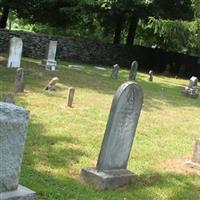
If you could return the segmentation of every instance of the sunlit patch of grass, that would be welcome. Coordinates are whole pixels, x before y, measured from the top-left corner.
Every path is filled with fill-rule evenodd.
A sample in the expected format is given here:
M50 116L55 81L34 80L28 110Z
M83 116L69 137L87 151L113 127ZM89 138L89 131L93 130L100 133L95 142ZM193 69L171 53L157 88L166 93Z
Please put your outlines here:
M81 70L72 69L68 68L68 62L59 62L60 68L58 72L50 72L43 69L40 65L40 60L25 58L22 65L25 69L25 93L16 95L16 103L25 107L31 111L28 133L20 183L36 191L39 195L39 199L58 200L65 200L69 199L78 200L132 200L137 199L152 200L199 199L200 193L200 181L198 173L195 170L186 172L182 165L192 152L192 145L194 140L199 137L200 129L199 123L200 103L200 99L191 99L181 95L180 91L183 86L188 84L188 80L171 78L154 75L154 82L148 82L148 75L144 73L138 73L137 81L142 87L144 94L144 104L128 166L128 169L138 175L137 180L132 184L113 191L98 192L81 181L79 176L81 168L86 167L94 167L97 160L113 96L120 84L128 80L129 71L121 68L118 81L110 78L111 70L103 71L95 69L92 65L85 65L85 69ZM0 56L0 98L2 98L2 94L14 93L15 69L9 69L5 67L5 56ZM55 92L48 92L43 89L53 75L59 77L60 81ZM68 88L73 86L76 90L73 108L66 108L66 100ZM169 165L170 170L166 170Z

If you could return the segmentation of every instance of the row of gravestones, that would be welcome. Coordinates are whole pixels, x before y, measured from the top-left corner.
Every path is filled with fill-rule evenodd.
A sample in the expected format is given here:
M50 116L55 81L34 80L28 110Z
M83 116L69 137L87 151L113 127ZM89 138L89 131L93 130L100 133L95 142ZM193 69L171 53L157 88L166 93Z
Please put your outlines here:
M17 37L14 37L10 39L9 50L9 55L8 60L7 67L12 68L19 68L21 64L21 60L22 54L23 44L22 39ZM56 55L57 43L57 41L50 41L49 44L48 48L46 52L46 59L42 60L42 61L41 65L45 67L46 69L54 71L55 69L56 71L57 63L55 59Z
M133 82L126 82L119 87L113 99L109 117L106 128L97 164L95 168L86 168L82 169L81 174L84 180L89 184L100 190L115 188L128 183L134 179L135 175L131 172L127 170L127 165L135 134L143 102L143 94L142 90L138 84ZM26 110L13 104L4 103L0 103L0 150L1 154L0 159L0 200L35 200L35 192L34 192L24 187L19 185L19 181L21 165L26 137L29 112ZM199 139L195 145L195 149L190 166L200 167L200 162Z
M129 183L135 175L126 169L135 134L136 129L140 114L143 102L143 93L139 85L133 82L128 82L121 85L114 96L104 137L96 168L86 168L81 171L82 176L86 182L93 185L98 189L105 189L114 188ZM21 107L8 103L0 103L0 150L1 154L0 159L0 200L14 200L18 199L23 200L31 200L35 199L35 192L32 191L22 186L18 185L19 181L21 165L27 131L28 118L29 112Z

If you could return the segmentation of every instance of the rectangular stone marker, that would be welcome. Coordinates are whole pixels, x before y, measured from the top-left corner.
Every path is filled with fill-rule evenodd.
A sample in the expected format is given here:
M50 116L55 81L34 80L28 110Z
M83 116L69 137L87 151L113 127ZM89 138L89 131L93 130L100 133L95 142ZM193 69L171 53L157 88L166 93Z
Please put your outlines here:
M68 96L67 105L68 107L72 107L74 96L75 92L75 88L71 87L69 89Z
M35 194L34 192L24 188L25 187L18 186L22 161L25 142L26 137L27 133L28 117L28 111L24 109L13 104L5 103L0 103L0 200L30 200L35 199Z
M46 52L46 59L42 61L42 66L45 66L46 69L49 70L53 71L56 70L57 64L56 59L55 61L56 55L57 45L57 41L50 41L49 44L48 48Z
M14 37L10 39L9 51L9 55L8 60L7 67L12 68L19 68L21 64L21 60L22 54L23 43L21 39L22 38Z
M120 66L117 64L116 63L113 67L111 77L113 79L117 79L118 77L119 69L120 71Z
M15 87L15 91L16 93L20 92L24 92L24 69L22 68L18 68L16 74Z
M117 91L114 97L103 141L96 168L90 168L82 169L81 173L84 179L88 184L93 185L97 189L102 190L106 189L115 188L128 183L132 180L134 176L131 172L126 169L135 134L136 129L140 114L143 102L143 93L139 85L133 82L128 82L121 85Z
M200 169L200 138L196 140L194 145L193 152L192 156L191 161L186 162L187 165L193 168Z

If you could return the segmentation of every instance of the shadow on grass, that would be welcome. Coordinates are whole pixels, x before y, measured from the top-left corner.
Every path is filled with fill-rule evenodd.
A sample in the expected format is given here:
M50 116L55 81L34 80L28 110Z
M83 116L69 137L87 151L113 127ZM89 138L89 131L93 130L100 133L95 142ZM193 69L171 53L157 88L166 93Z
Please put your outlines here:
M41 172L37 170L33 167L29 165L23 165L21 179L21 183L26 186L37 192L41 196L49 200L66 200L70 199L77 200L120 200L124 199L129 200L156 200L154 199L161 200L198 200L200 195L199 178L197 175L187 176L182 174L170 173L162 173L162 174L154 172L145 175L141 175L136 182L126 186L113 190L101 191L97 191L93 188L85 184L79 179L75 179L70 177L66 175L60 176L56 176L48 172ZM195 178L197 182L195 184Z

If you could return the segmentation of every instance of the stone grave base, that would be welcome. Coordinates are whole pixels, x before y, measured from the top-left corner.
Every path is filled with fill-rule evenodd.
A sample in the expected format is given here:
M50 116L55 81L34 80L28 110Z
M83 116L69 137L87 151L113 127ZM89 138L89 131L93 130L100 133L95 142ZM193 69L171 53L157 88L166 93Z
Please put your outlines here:
M136 175L127 170L122 169L120 170L111 170L97 171L97 169L93 168L84 168L86 169L82 169L81 174L85 182L93 186L98 190L113 189L123 185L125 185L131 182Z
M200 171L200 164L190 161L188 161L184 163L186 164L186 165L190 167L195 169L199 169Z
M8 192L4 192L0 193L0 200L35 200L36 198L36 193L27 188L23 187L24 186L19 185L17 190Z
M52 71L55 71L57 66L57 62L53 60L49 60L46 59L42 60L42 61L41 65L45 67L45 69Z

